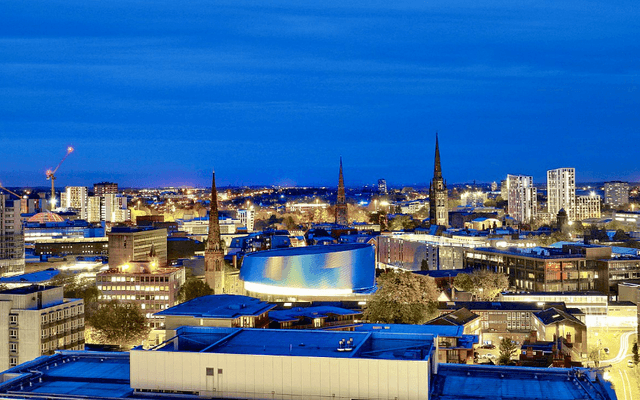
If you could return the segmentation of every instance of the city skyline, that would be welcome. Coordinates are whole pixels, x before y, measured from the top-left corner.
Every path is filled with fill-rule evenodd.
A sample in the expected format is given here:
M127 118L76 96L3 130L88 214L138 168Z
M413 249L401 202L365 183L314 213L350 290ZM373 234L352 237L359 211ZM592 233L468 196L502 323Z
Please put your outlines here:
M347 3L252 5L240 2L207 4L158 2L151 9L144 3L87 4L77 1L58 3L8 1L3 5L6 22L0 29L0 138L3 144L0 180L6 186L46 186L45 171L57 165L68 145L76 148L58 173L56 185L88 185L103 180L117 181L123 186L206 186L213 165L219 173L220 185L335 185L335 168L342 155L348 186L368 184L384 178L392 185L426 185L431 178L431 148L436 130L440 135L443 170L449 182L496 182L510 174L528 174L541 183L548 169L575 167L577 182L616 180L638 182L640 173L634 166L635 150L624 143L638 137L639 83L636 62L639 12L632 3L587 5L577 2L549 5L458 2Z

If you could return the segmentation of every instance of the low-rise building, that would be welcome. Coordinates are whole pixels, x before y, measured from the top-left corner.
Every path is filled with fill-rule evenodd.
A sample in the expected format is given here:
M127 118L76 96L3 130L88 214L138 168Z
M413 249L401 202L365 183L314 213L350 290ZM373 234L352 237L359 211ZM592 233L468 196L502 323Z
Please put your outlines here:
M33 285L0 291L0 371L32 360L42 355L48 355L60 349L84 350L84 303L82 299L64 299L62 287L50 287Z
M156 313L156 316L164 318L164 329L173 333L179 326L233 327L265 328L269 326L269 311L277 306L251 297L239 295L220 294L216 295L201 296ZM174 336L167 333L167 337Z
M362 319L362 311L358 310L353 310L332 306L310 306L308 307L295 307L287 309L273 310L269 311L270 328L277 329L314 329L337 330L349 331L354 330L357 320Z
M109 265L114 268L133 262L146 262L151 260L156 262L158 266L165 266L167 263L167 230L163 229L122 227L114 227L108 235L109 241L108 247L109 257Z

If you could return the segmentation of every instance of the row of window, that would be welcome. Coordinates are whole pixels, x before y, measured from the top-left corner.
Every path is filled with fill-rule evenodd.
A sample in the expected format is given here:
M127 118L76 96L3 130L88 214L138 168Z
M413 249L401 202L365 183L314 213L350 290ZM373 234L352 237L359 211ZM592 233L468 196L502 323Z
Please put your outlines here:
M80 304L76 306L72 306L59 310L55 310L41 314L41 323L44 324L51 323L76 316L84 313L84 304Z
M50 336L54 336L58 334L64 333L68 331L78 329L84 327L84 318L80 318L54 326L50 328L46 328L41 330L41 338L46 338Z
M163 282L170 282L169 276L102 276L98 275L95 280L98 282L147 282L151 283L154 282L158 283Z
M169 300L169 295L110 295L106 294L104 295L100 295L99 298L101 300L146 300L165 301Z
M137 285L133 286L111 285L101 285L97 286L99 290L104 291L146 291L146 292L153 291L169 291L169 286L145 286Z

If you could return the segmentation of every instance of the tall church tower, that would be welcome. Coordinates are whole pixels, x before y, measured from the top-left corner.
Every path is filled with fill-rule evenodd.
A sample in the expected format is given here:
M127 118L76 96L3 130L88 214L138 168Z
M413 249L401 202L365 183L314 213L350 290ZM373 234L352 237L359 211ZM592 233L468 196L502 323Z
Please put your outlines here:
M339 182L338 184L337 199L335 209L335 223L339 225L348 225L348 215L344 183L343 175L342 158L340 158Z
M436 132L435 158L434 169L434 174L429 191L430 213L430 221L431 225L440 225L447 226L449 225L448 216L448 193L445 181L442 176L438 139L438 135Z
M222 293L224 286L224 252L222 248L218 216L217 195L217 191L215 181L215 172L214 170L212 181L212 189L210 205L208 239L205 254L205 282L213 289L215 294Z

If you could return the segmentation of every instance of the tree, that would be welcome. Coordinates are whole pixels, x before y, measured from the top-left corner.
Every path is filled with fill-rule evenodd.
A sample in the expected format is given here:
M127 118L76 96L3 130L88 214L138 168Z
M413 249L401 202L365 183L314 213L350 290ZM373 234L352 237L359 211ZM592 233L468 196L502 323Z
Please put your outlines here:
M420 324L425 322L433 317L437 309L436 301L439 294L437 287L433 278L402 271L397 272L393 271L381 274L377 279L378 289L366 306L364 314L365 319L372 322L393 323Z
M68 284L64 287L64 298L82 298L84 302L85 319L89 319L99 308L99 300L101 293L95 284L95 283L85 279L79 282L75 282Z
M513 341L509 338L505 337L500 342L499 349L500 353L498 361L500 364L504 365L508 364L513 356L517 353L518 349L518 345Z
M597 367L598 367L601 359L600 356L600 350L601 350L599 346L594 346L592 347L591 347L588 353L588 359L594 362L596 368Z
M635 365L638 365L640 362L640 356L638 348L638 343L636 342L634 342L634 344L632 348L633 357L633 361Z
M178 294L178 298L180 302L185 302L198 297L209 295L213 295L213 289L205 282L197 278L193 277L189 277L180 289Z
M141 344L148 336L150 329L141 310L136 304L124 303L120 303L115 300L113 300L108 303L102 305L87 321L88 325L93 329L91 337L93 342L104 344L117 344L121 346L132 346Z
M507 275L500 273L493 272L485 270L476 270L469 274L458 274L454 280L454 285L457 289L469 292L476 298L483 301L492 301L500 293L509 287L509 283Z

